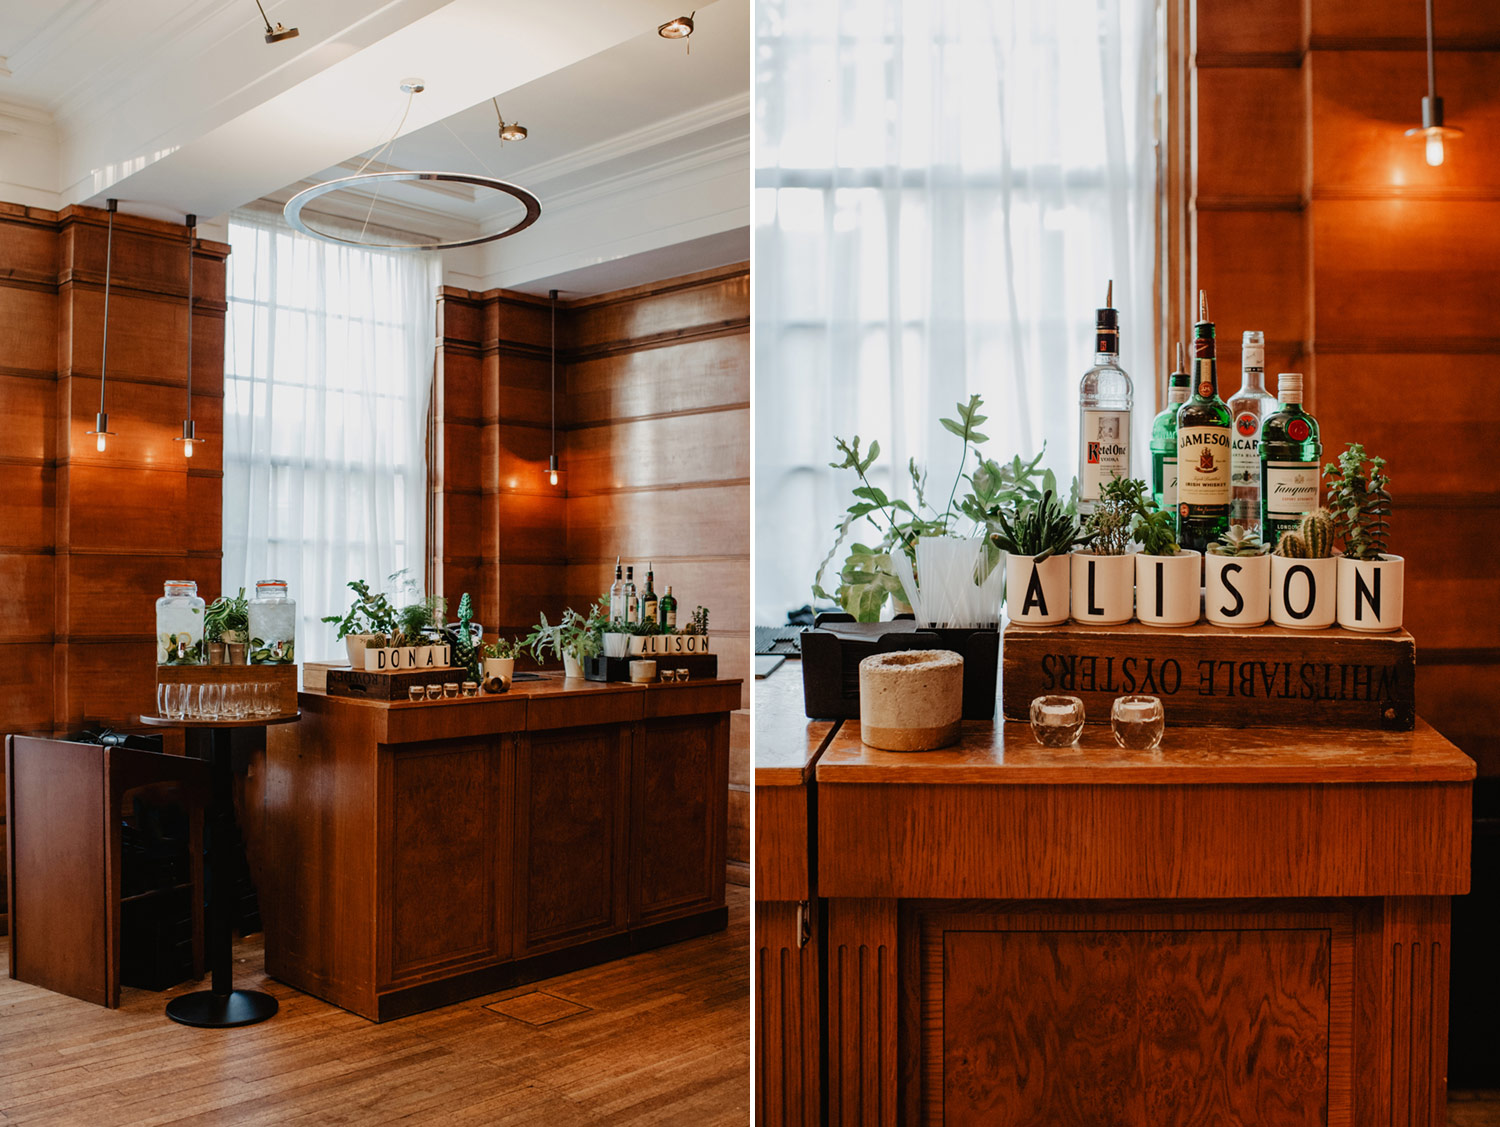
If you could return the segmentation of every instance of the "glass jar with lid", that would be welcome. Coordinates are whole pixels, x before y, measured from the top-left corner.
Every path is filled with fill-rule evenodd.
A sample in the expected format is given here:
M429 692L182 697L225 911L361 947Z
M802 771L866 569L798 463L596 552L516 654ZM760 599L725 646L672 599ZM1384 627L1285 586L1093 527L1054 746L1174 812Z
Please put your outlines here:
M295 662L295 645L296 603L287 594L287 583L283 580L257 581L255 596L248 603L248 614L250 640L249 658L251 664L290 664Z
M157 665L195 665L204 663L204 619L205 601L198 596L195 581L169 580L164 583L164 595L156 603Z

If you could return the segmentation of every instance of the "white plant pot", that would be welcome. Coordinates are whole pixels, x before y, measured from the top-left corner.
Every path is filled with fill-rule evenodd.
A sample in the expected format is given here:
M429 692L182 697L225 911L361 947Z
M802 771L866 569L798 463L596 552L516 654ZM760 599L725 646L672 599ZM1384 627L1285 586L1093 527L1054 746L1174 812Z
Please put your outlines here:
M1024 626L1047 626L1065 623L1069 618L1070 556L1051 556L1038 565L1031 556L1010 555L1005 576L1007 615L1012 622Z
M1337 556L1337 622L1344 629L1367 632L1387 632L1400 629L1403 623L1404 585L1404 557L1387 555L1380 560L1366 561Z
M1218 626L1236 628L1256 627L1266 624L1270 614L1271 557L1268 553L1252 556L1231 556L1206 553L1205 558L1205 614L1209 622Z
M610 658L622 659L628 656L632 636L626 633L616 632L605 632L603 636L603 655Z
M487 681L496 676L502 677L507 683L513 682L515 659L511 658L483 658L483 677Z
M1135 563L1132 555L1100 555L1078 552L1071 555L1071 615L1076 622L1097 625L1116 625L1128 622L1134 614Z
M678 656L692 654L706 654L712 652L711 638L707 635L683 634L674 633L661 635L624 635L628 640L628 656Z
M348 657L348 664L355 669L365 669L365 662L366 642L375 635L369 634L350 634L345 637L346 652Z
M367 648L364 652L364 670L374 672L398 672L422 669L428 667L427 663L428 651L433 647L406 647Z
M570 653L563 656L565 679L583 679L584 675L581 660L575 655Z
M1135 556L1136 563L1137 617L1144 624L1166 627L1181 627L1195 624L1199 620L1202 586L1201 580L1202 556L1198 551L1184 549L1174 556L1152 556L1141 553Z
M1336 611L1337 559L1333 557L1318 559L1308 559L1273 556L1271 567L1271 617L1274 624L1295 629L1324 629L1334 624Z

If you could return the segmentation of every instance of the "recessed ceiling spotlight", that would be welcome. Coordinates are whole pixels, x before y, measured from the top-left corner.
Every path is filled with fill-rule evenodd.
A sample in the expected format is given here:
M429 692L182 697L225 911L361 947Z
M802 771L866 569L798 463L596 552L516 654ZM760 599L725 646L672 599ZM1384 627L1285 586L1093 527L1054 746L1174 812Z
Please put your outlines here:
M279 22L273 27L266 15L260 0L255 0L265 26L265 42L271 44L299 36L299 28L287 28Z
M513 142L525 140L529 134L527 128L515 122L507 123L505 122L498 106L497 98L491 98L496 110L498 122L498 135L502 142L509 141Z
M657 30L659 36L669 39L685 39L693 34L695 9L692 14L675 18L660 25Z

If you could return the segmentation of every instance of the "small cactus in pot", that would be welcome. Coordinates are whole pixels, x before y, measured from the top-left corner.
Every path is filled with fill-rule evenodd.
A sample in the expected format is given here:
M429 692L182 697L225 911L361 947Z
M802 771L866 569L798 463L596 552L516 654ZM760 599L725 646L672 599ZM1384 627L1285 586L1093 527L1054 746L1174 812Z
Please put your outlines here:
M1334 520L1328 509L1321 509L1305 514L1297 528L1283 533L1274 553L1284 557L1304 559L1322 559L1331 558L1333 554Z

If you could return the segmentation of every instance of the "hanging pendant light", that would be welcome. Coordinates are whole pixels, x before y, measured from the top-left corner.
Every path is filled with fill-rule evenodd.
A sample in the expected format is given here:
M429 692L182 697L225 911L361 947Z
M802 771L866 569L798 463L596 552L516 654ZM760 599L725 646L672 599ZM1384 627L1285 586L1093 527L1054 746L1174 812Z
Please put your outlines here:
M107 200L108 226L103 315L103 341L101 351L101 382L99 410L96 417L96 427L86 433L96 437L96 450L102 454L106 449L106 438L116 434L108 429L108 415L105 409L105 401L107 369L108 314L112 264L112 241L113 223L118 201L112 198Z
M496 110L498 122L498 135L502 143L507 142L518 142L526 139L529 132L527 128L514 121L510 123L505 122L498 106L498 99L492 97L492 102Z
M559 291L555 289L549 291L549 300L551 304L551 450L549 461L549 485L556 486L559 482L559 462L556 443L556 303Z
M1449 127L1444 124L1443 101L1435 92L1435 68L1433 0L1426 0L1426 52L1428 84L1428 94L1421 100L1422 126L1407 130L1405 135L1409 137L1421 137L1425 139L1425 158L1428 165L1434 167L1442 165L1445 158L1445 138L1449 140L1462 136L1463 130L1457 127Z
M186 412L182 427L182 435L174 440L183 444L183 453L186 458L192 458L196 440L195 426L192 416L192 378L193 372L192 357L193 335L193 262L195 241L196 215L188 214L186 218L186 224L188 231L188 254L189 260L187 300L188 313L187 362L187 389Z
M677 17L658 26L658 35L663 38L672 39L687 39L693 34L696 11L694 10L691 15Z

